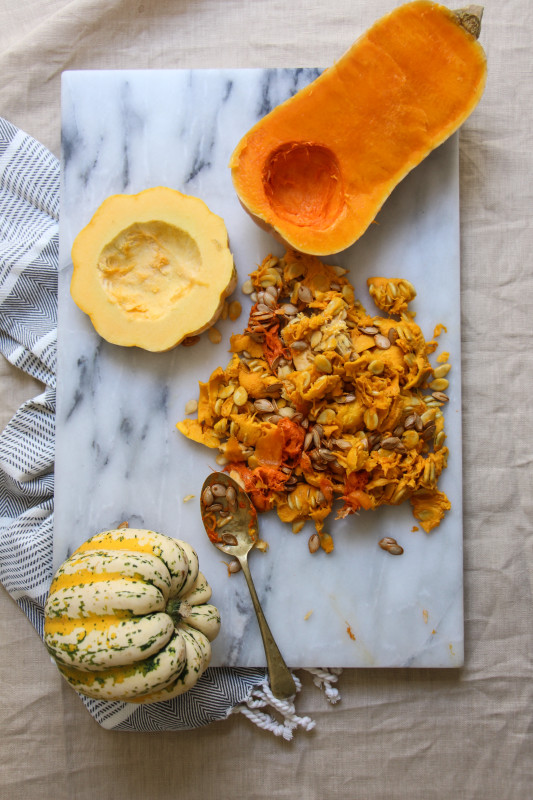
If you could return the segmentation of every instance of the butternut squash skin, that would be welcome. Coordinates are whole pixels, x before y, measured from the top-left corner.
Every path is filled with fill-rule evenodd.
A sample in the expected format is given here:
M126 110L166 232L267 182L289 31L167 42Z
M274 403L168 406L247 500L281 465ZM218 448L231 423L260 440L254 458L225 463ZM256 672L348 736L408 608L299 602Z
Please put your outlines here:
M483 49L453 11L428 0L418 0L402 5L375 23L339 60L312 83L266 115L240 141L229 160L234 186L241 203L254 220L286 245L308 254L325 255L343 251L364 233L397 184L432 151L457 130L475 108L483 92L486 78L486 59Z

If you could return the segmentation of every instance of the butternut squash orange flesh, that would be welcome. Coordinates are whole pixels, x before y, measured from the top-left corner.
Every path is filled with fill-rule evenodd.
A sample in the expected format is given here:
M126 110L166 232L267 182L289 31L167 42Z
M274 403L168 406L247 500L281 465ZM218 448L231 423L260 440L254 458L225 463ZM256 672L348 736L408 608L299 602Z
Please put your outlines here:
M317 255L338 253L353 243L365 232L394 188L421 161L460 127L476 106L482 94L486 77L486 57L476 38L482 10L479 6L455 12L428 0L419 0L402 5L378 21L332 66L307 87L266 115L241 139L230 159L234 187L242 204L259 225L271 231L283 243L302 252Z

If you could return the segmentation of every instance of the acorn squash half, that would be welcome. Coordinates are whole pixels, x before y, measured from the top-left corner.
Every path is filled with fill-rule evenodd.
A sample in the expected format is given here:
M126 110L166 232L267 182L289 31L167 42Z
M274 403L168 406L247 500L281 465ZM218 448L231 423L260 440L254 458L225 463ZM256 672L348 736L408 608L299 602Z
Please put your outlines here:
M224 221L209 210L202 200L166 187L154 187L133 195L120 194L108 197L100 206L87 226L77 235L72 248L73 272L70 291L76 305L90 317L96 331L105 339L114 344L158 352L171 349L187 337L200 333L214 324L222 309L225 299L236 287L236 273Z

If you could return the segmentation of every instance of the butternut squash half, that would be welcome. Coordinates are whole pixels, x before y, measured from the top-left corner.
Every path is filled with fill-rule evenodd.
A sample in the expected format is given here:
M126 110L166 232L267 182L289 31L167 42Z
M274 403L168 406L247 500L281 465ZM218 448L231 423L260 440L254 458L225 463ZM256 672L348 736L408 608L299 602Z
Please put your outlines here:
M475 107L483 92L486 76L486 57L477 40L482 9L478 6L455 12L428 0L420 0L402 5L378 21L339 60L308 86L264 116L240 141L229 160L234 186L241 203L255 221L288 246L307 254L324 255L340 252L359 238L366 230L394 188L415 166L459 128Z
M203 332L217 320L226 298L236 287L236 273L223 219L211 212L202 200L166 187L154 187L133 195L113 195L102 203L87 226L76 237L72 250L73 274L71 282L71 295L80 309L89 315L96 330L106 341L123 346L136 346L149 351L167 351L187 337Z

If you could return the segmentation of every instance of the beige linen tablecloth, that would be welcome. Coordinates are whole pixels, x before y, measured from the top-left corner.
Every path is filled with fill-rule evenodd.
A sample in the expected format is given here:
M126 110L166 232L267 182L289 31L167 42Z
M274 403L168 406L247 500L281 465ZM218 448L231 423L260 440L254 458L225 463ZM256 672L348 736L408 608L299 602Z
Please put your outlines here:
M340 681L342 701L332 707L306 677L296 709L317 721L314 732L299 732L290 744L256 728L241 716L188 733L138 734L109 733L99 727L59 676L31 625L2 588L0 595L0 797L11 800L93 800L252 798L342 798L348 800L475 798L482 800L527 800L533 796L531 633L532 496L532 367L533 232L532 228L533 124L533 3L529 0L499 2L486 3L481 39L489 59L489 80L483 100L460 132L461 215L466 665L461 671L397 670L344 671ZM65 69L324 66L333 62L372 21L399 3L394 0L248 0L0 0L0 114L59 154L60 74ZM20 403L39 392L41 387L0 360L0 424L3 428Z

